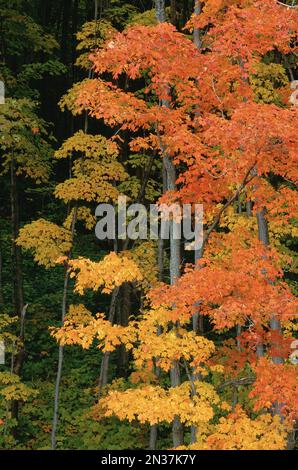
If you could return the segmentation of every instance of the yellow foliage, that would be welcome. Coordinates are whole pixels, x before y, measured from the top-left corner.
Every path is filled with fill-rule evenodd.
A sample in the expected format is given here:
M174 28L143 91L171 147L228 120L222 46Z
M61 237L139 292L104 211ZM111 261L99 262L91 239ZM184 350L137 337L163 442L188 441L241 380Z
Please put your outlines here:
M76 305L70 305L67 313L65 319L66 322L77 324L85 324L87 323L94 318L91 312L82 304L78 304Z
M96 262L81 257L76 260L71 260L69 263L71 275L70 276L76 278L75 291L82 295L87 288L96 291L101 288L103 293L109 293L116 287L121 286L124 282L142 281L142 275L140 270L134 261L124 256L119 256L115 253L111 251L102 261Z
M108 351L111 352L122 343L125 344L127 349L132 348L132 341L135 341L135 336L133 328L116 325L112 325L110 321L105 319L103 314L97 314L94 318L92 315L83 305L70 306L70 310L66 317L63 327L59 329L52 329L52 334L61 345L80 345L82 348L87 349L91 346L94 340L98 340L98 348L103 350L104 352Z
M298 331L298 325L297 320L285 320L287 321L283 321L282 324L283 328L284 336L288 337L292 337L294 332Z
M188 331L181 327L168 330L169 325L164 326L162 333L157 336L155 323L151 317L155 313L152 310L145 314L144 319L138 323L138 330L137 332L140 345L134 350L135 364L137 368L141 368L149 361L156 357L156 365L165 371L169 371L174 361L183 359L189 362L191 367L196 368L197 372L202 371L201 363L205 363L215 351L215 347L213 342L200 335L196 335L193 331Z
M0 314L0 341L3 341L5 345L5 351L14 353L17 351L20 341L20 339L15 335L6 330L6 328L15 323L18 321L18 317L11 317L7 314Z
M118 153L116 144L113 142L100 135L92 135L84 133L81 129L79 131L65 141L59 149L55 153L55 158L59 159L71 157L77 154L82 154L86 157L95 159L99 157L108 161L110 161L117 158Z
M254 66L254 74L250 78L250 82L254 91L257 102L269 103L273 103L278 104L281 102L281 96L279 92L279 89L286 87L289 83L285 68L280 64L273 63L267 64L261 62L257 62Z
M72 239L71 232L68 230L44 219L40 219L38 220L26 225L21 229L16 243L23 248L32 252L34 256L34 260L40 265L42 265L47 268L53 266L61 256L68 254L72 246Z
M31 398L37 396L38 392L29 387L20 381L20 377L15 374L8 372L0 372L0 394L6 401L17 400L25 402Z
M227 417L220 418L219 423L214 427L214 431L207 438L202 446L193 445L189 448L193 449L226 450L277 450L286 448L287 440L287 429L280 421L278 416L273 417L269 414L264 414L254 419L250 419L240 407L237 407L236 412L231 414Z
M1 314L0 317L0 332L5 328L10 325L16 322L19 319L16 317L10 317L9 315L5 314Z
M76 178L71 178L57 185L55 191L55 195L58 199L62 199L66 203L73 201L85 201L89 202L93 201L100 202L108 202L117 200L119 193L117 189L111 184L101 179L101 171L99 171L97 175L93 174L89 176L83 176Z
M154 286L155 286L158 280L158 270L157 261L156 244L151 241L144 241L131 250L124 252L125 256L134 260L138 266L142 275L142 280L140 283L145 291Z
M96 223L96 217L94 216L89 208L84 206L82 206L76 209L76 219L84 222L85 228L88 230L92 230L94 227ZM63 226L70 231L73 220L74 213L74 209L72 209L63 224Z
M132 421L136 419L142 423L148 423L151 425L164 422L171 423L175 415L179 416L182 423L187 425L208 423L213 418L214 414L213 406L218 404L220 400L212 385L202 382L195 382L196 396L192 396L190 383L185 381L182 385L166 390L158 386L151 385L147 385L134 389L129 389L124 391L110 390L107 396L101 400L94 408L95 415L102 417L116 416L121 420L125 419Z
M92 63L90 60L90 51L98 48L107 40L112 38L116 31L109 22L104 20L96 21L94 20L89 22L84 23L81 30L76 35L78 41L77 50L82 52L76 62L76 65L80 66L86 69L91 69Z
M234 231L243 228L247 229L250 233L257 233L257 222L256 217L249 217L245 214L236 213L233 207L229 207L225 212L221 220L220 226L229 228L229 230ZM298 228L296 227L294 221L292 224L288 219L280 220L275 220L274 218L270 218L270 213L269 215L270 220L269 227L269 234L272 245L276 246L280 246L280 241L283 237L288 236L293 238L298 236Z
M104 137L100 135L95 136L86 134L82 131L78 131L74 136L70 137L55 154L56 159L79 156L74 162L72 166L72 177L56 186L55 193L56 197L66 202L83 200L89 202L93 201L102 202L116 201L119 195L119 191L115 186L115 182L125 180L127 175L122 164L117 161L118 152L115 143L108 140Z

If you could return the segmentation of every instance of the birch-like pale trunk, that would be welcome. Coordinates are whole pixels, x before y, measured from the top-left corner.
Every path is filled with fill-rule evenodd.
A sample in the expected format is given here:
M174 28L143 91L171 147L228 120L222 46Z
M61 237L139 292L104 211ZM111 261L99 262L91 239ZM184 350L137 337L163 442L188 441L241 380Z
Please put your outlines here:
M54 407L52 423L51 440L51 449L54 450L56 449L59 412L60 390L62 373L64 353L64 346L59 345L58 354L58 362L56 379L55 386ZM64 280L62 300L61 307L61 320L63 326L64 322L67 310L67 301L69 281L69 275L68 266L65 266ZM72 243L74 238L75 226L77 219L77 206L73 210L71 229L71 237ZM70 258L71 253L69 253Z
M193 37L194 44L195 44L198 50L201 50L202 46L202 43L200 37L200 31L198 28L194 28ZM195 15L199 15L201 13L202 9L202 2L198 0L195 0L194 11Z
M161 283L164 279L164 240L159 236L158 243L158 278ZM156 450L156 447L158 435L158 424L153 424L155 425L150 426L149 449L152 450ZM162 176L163 192L165 192L167 184L167 177L166 172L164 164L162 167ZM161 375L161 369L157 366L155 370L156 377L159 379ZM156 334L159 336L162 332L162 327L158 325Z
M270 242L269 237L269 229L268 222L266 218L266 213L267 211L265 207L258 211L257 215L258 231L258 235L259 239L265 246L269 246ZM273 331L281 333L281 325L279 321L273 313L270 319L270 327L271 331ZM281 416L280 405L277 401L272 407L271 412L273 416L277 415ZM271 357L273 363L277 365L283 364L284 361L283 358L277 355ZM264 355L263 344L262 346L262 350L257 350L257 354L259 357Z
M193 331L197 334L203 334L203 318L200 313L199 306L199 301L195 312L192 317L192 323ZM193 41L198 50L200 51L202 47L202 43L200 37L200 31L198 28L194 28L193 37ZM191 429L190 443L192 444L196 442L197 436L197 426L192 424ZM196 267L199 260L200 260L203 254L203 249L198 249L200 250L195 250L194 255L194 259L195 265ZM195 0L194 11L195 15L199 15L202 10L202 4L199 0ZM193 382L199 378L195 371L193 371L192 376ZM196 111L199 113L199 110Z
M180 276L180 240L174 238L174 220L170 219L170 284L174 285L176 281ZM167 179L167 190L176 190L176 173L174 165L169 155L165 154L163 157L163 163L165 167ZM183 426L177 414L173 421L172 431L173 439L173 446L177 447L183 444ZM178 387L181 383L180 370L178 362L175 361L170 371L171 385L173 387Z
M266 218L266 207L257 212L258 234L258 238L265 246L269 246L270 242L269 237L269 229L268 222ZM270 328L272 331L276 331L281 333L281 325L279 321L274 314L273 314L270 320ZM283 364L283 358L275 354L272 358L273 363L278 364Z
M101 397L103 388L107 385L108 381L108 374L110 359L110 352L107 351L103 353L100 371L99 383L98 398L99 400ZM110 305L109 309L108 320L113 325L116 312L117 300L120 288L116 287L113 291L112 293Z
M170 222L170 282L172 286L180 275L180 240L174 239L174 222L172 219ZM163 190L176 190L176 172L175 167L171 158L163 148L163 164L166 176L166 188ZM183 444L183 426L177 414L173 421L172 428L173 446L176 447ZM172 366L170 373L171 385L173 387L179 386L181 383L180 371L179 364L175 361ZM156 12L156 18L159 23L165 22L166 17L165 12L165 0L155 0ZM166 100L162 100L162 105L169 106L169 104Z
M165 0L155 0L155 4L156 18L159 23L162 23L166 21L165 6Z

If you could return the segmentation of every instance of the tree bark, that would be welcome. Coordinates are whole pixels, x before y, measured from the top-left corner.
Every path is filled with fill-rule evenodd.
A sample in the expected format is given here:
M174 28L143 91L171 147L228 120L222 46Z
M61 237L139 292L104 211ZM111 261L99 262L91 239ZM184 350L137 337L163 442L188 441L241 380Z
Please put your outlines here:
M165 6L165 0L155 0L155 8L157 21L160 23L162 23L166 21Z
M200 37L200 32L199 28L194 28L193 39L196 46L198 50L201 50L202 46L202 43ZM202 9L202 5L201 1L197 0L195 0L194 11L195 15L199 15L200 14Z
M104 352L103 355L101 365L99 381L99 385L98 398L99 400L101 398L102 392L103 387L107 385L108 381L108 374L110 354L109 352ZM108 319L112 324L114 321L116 311L117 299L119 292L120 288L116 287L113 291L112 293L110 305L109 310Z
M124 326L128 326L130 313L131 313L131 287L129 283L124 283L121 288L122 298L122 307L120 311L120 317L119 321L120 325ZM129 365L129 356L124 344L121 344L119 348L118 377L127 377Z
M257 213L258 231L259 239L265 246L269 246L270 242L269 237L269 229L268 222L266 218L266 208L264 208ZM281 333L281 325L279 320L273 314L270 320L270 325L271 331ZM283 358L275 354L272 358L273 363L278 364L283 364Z
M70 20L72 8L72 0L64 0L63 3L62 23L61 42L61 58L63 63L67 65L68 64L69 64L70 57L69 52L69 46L70 42L69 40Z
M0 308L2 308L4 304L3 289L3 260L2 251L0 247Z
M56 379L55 387L54 406L52 425L51 440L51 447L54 451L56 448L57 441L56 441L58 425L59 408L60 390L61 381L63 364L64 351L64 347L61 345L59 345L58 354L58 363ZM67 301L69 280L69 276L68 265L65 266L64 280L62 300L61 309L61 320L63 326L65 317L67 310ZM75 226L77 219L77 207L75 207L73 213L71 229L71 237L73 242L74 236ZM68 253L68 257L70 257L72 253Z
M158 278L161 283L163 281L164 263L164 240L161 238L159 238L158 243ZM151 450L155 450L156 448L158 433L158 426L159 425L155 424L151 426L150 427L149 449ZM155 373L157 378L159 379L161 374L160 368L156 367ZM163 182L164 188L166 183L165 175L164 170L163 173ZM161 335L161 328L162 327L158 326L157 331L157 335Z
M180 240L174 240L174 222L172 219L170 222L170 282L172 286L180 275ZM175 167L171 158L164 149L162 149L163 163L165 178L166 181L163 190L176 190L176 172ZM183 427L177 414L174 418L172 427L173 443L174 447L176 447L183 444ZM175 361L170 372L171 384L172 387L180 386L181 382L179 364ZM156 17L158 22L160 23L164 22L166 17L165 12L165 4L164 0L156 0ZM162 105L169 106L169 104L166 100L162 100Z
M12 235L12 253L13 275L13 305L15 314L20 317L24 306L23 293L22 265L21 255L21 251L20 247L16 245L16 241L18 237L19 231L19 205L17 185L17 180L15 164L14 159L12 159L11 164L11 213Z
M22 269L21 248L15 244L19 233L19 206L17 182L16 170L14 158L12 157L10 168L11 217L12 245L12 262L13 284L13 302L14 314L20 318L21 330L21 346L14 358L12 372L17 375L21 376L25 358L24 342L24 338L22 333L24 317L25 313L24 304ZM11 407L11 417L18 422L19 414L19 400L13 400ZM14 427L13 434L16 435L18 429Z
M177 21L177 5L176 0L170 0L170 20L172 24L176 27L178 26Z

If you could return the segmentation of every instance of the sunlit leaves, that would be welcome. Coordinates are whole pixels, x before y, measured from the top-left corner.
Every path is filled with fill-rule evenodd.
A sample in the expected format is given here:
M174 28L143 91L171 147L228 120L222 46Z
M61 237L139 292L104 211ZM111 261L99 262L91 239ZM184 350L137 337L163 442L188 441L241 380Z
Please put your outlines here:
M164 422L171 423L175 415L179 415L182 422L188 425L193 424L203 424L209 421L213 418L214 414L213 406L219 404L219 398L213 387L209 384L201 382L196 382L195 387L197 395L192 398L190 384L186 382L180 386L166 390L158 386L147 385L134 389L129 389L125 391L110 391L107 397L103 399L94 408L95 415L108 416L116 415L120 419L126 419L130 421L136 419L142 423L150 423L151 425Z
M112 252L101 261L95 262L81 257L75 260L70 260L69 264L71 271L71 277L75 277L75 290L82 295L86 289L91 289L96 291L101 288L104 293L110 293L115 287L119 286L125 282L141 280L142 276L138 267L134 261L124 256L118 256L116 253Z
M68 230L44 219L40 219L38 220L26 225L20 230L17 244L27 250L29 250L33 253L35 261L39 264L48 267L54 266L58 259L69 252L72 246L72 239L71 232Z
M195 449L202 448L212 450L280 450L285 448L287 441L287 430L286 426L282 425L278 416L273 417L269 414L264 414L254 419L249 418L241 408L237 406L235 411L228 416L220 418L219 423L214 427L214 431L209 435L201 447L195 444L190 448Z

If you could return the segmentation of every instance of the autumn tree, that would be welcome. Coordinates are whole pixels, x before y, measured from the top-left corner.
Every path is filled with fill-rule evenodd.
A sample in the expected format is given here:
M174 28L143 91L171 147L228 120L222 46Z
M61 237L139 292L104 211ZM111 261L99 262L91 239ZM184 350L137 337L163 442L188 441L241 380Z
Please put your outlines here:
M267 357L289 356L288 340L281 335L280 328L272 328L272 318L284 325L295 319L296 301L283 278L281 266L291 262L274 249L267 247L261 234L265 219L272 217L276 225L291 221L296 216L293 186L296 182L294 127L287 124L297 122L297 109L290 106L286 67L272 61L274 73L282 75L283 80L264 84L262 77L270 54L279 58L293 54L297 21L297 11L270 0L263 2L206 2L201 13L197 10L189 25L197 31L206 30L202 44L196 39L195 44L169 24L161 23L154 26L133 26L116 35L91 56L97 76L73 89L73 107L79 112L88 111L91 117L104 120L107 125L130 131L130 149L154 149L163 159L167 177L166 190L161 202L178 201L192 203L203 202L205 210L205 229L199 269L187 268L179 280L179 258L171 250L171 267L171 286L159 287L148 294L153 308L136 328L142 332L142 323L156 314L156 308L166 308L161 323L163 333L157 335L158 323L151 330L134 352L135 358L151 345L147 367L150 371L154 359L165 372L170 369L171 360L182 365L185 377L181 385L175 384L166 392L158 388L156 410L166 410L166 404L171 402L167 395L188 391L189 407L202 406L200 386L205 386L203 365L214 362L205 345L206 357L190 363L191 353L184 356L192 341L203 341L182 327L190 322L200 302L200 314L207 317L216 330L233 329L241 324L240 350L231 350L231 361L237 361L241 357L257 378L263 384L259 359L251 351L266 343ZM157 418L149 404L154 389L141 386L130 392L110 392L98 405L106 417L113 413L122 419L135 417L155 425ZM256 236L257 224L230 225L227 218L227 232L217 232L233 202L253 201L253 212L258 216L259 242ZM286 398L292 386L291 382L280 389L280 403L284 403L278 420L285 411L286 422L276 431L282 433L282 426L292 426L295 409ZM130 81L145 79L144 99L120 86L119 78L124 74ZM190 419L176 404L178 413L159 418L169 422L176 417L187 425L198 425L197 446L203 424ZM170 337L178 346L180 337L185 346L171 356ZM160 343L167 344L166 367L161 365L162 352L156 345ZM265 406L273 415L277 397L271 396ZM61 329L57 337L62 341L67 340L67 332ZM274 364L273 369L277 375L284 365ZM174 438L174 445L180 445L181 435ZM193 378L193 368L198 372L199 382ZM213 394L211 409L219 402ZM271 350L279 342L279 354ZM144 361L136 359L137 370ZM286 369L291 376L293 367L289 365ZM272 184L273 174L279 183ZM285 446L284 439L276 445ZM254 387L249 396L255 397ZM235 43L235 29L239 32ZM230 375L228 367L223 373ZM132 401L129 393L137 398Z

